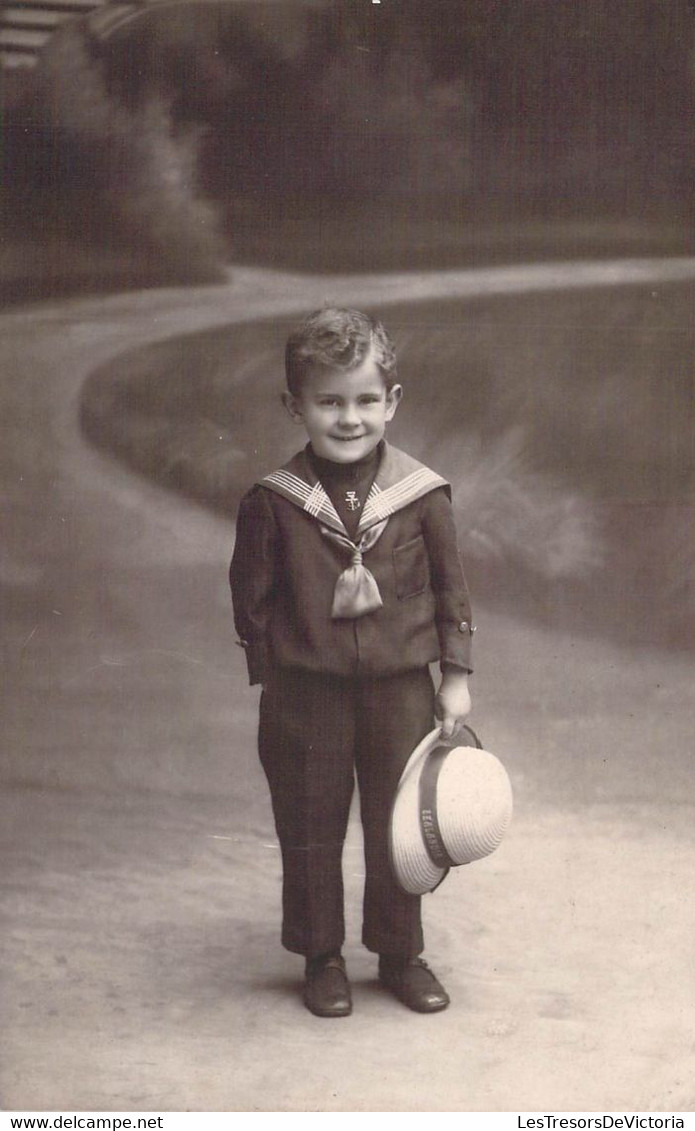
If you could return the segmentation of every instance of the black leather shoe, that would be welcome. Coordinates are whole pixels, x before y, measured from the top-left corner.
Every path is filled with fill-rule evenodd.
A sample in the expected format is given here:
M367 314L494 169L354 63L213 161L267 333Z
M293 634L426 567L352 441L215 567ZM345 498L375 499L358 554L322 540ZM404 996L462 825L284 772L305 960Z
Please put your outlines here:
M307 960L304 990L304 1004L316 1016L329 1018L348 1016L352 1011L352 1004L350 987L347 977L344 959L340 956L323 956Z
M424 960L418 957L409 959L381 955L379 959L379 979L383 986L388 989L411 1010L422 1013L430 1013L445 1010L450 1003L449 996Z

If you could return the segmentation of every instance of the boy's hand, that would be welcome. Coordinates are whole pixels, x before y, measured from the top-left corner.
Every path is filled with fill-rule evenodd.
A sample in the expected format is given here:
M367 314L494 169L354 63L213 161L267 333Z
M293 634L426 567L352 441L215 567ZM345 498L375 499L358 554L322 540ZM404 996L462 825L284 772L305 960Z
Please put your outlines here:
M435 702L435 717L440 720L442 737L446 739L454 738L460 732L471 709L471 698L468 686L468 673L460 670L449 668L444 672Z

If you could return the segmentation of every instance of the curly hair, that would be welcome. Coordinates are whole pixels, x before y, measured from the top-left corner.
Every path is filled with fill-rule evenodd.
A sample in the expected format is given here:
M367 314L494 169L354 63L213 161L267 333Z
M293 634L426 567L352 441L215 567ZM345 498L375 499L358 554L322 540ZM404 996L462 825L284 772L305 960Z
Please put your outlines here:
M383 378L386 389L390 390L397 381L396 353L392 340L381 322L355 309L334 307L325 307L311 313L288 337L285 353L285 370L288 390L295 396L300 395L303 382L312 369L323 367L348 372L358 367L371 352Z

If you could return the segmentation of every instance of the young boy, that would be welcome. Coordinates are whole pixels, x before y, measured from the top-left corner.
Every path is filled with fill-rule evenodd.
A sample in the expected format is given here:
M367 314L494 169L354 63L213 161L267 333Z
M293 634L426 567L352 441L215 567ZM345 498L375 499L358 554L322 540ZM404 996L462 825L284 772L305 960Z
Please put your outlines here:
M408 755L431 728L435 713L445 736L454 738L470 709L468 681L472 627L468 593L458 555L448 484L439 475L384 441L385 431L401 400L394 347L382 324L357 311L327 307L309 316L287 341L284 404L292 420L304 428L309 443L282 468L264 477L242 500L230 573L236 626L246 653L250 682L262 684L258 750L269 784L283 864L283 946L306 957L304 1001L310 1012L325 1018L350 1014L351 994L341 950L344 940L342 857L355 774L359 785L366 869L362 942L379 956L380 982L412 1010L435 1013L450 1004L448 994L424 961L419 898L398 888L387 854L391 804ZM436 698L428 665L440 661L442 677Z

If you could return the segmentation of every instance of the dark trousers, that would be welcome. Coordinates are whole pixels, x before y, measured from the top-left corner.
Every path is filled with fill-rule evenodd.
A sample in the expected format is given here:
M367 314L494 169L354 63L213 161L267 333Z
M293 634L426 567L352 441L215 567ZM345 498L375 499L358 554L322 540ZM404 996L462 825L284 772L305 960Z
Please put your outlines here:
M415 956L424 949L419 898L401 891L392 874L388 854L388 827L391 805L401 772L411 752L433 725L434 689L427 667L388 678L356 680L285 669L278 670L264 688L260 706L259 753L268 780L283 863L283 945L290 951L311 957L341 949L345 936L343 898L342 855L356 771L365 849L365 880L362 942L372 952Z

